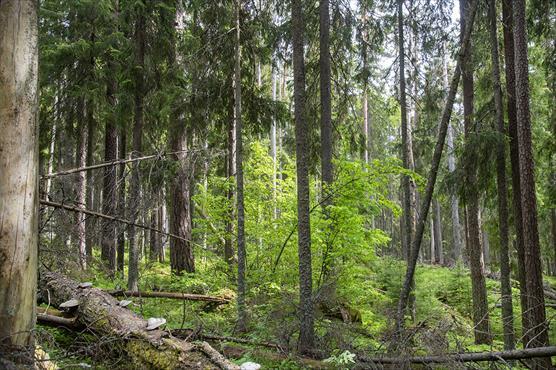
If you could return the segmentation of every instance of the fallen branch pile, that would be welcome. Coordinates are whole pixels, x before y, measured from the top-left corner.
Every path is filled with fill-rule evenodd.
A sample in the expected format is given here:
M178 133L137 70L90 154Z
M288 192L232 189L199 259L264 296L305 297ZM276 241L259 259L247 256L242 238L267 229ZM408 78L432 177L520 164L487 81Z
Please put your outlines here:
M137 368L170 369L182 368L193 369L239 369L237 365L232 364L206 342L192 343L175 338L167 332L159 329L147 331L147 321L128 309L119 306L116 299L100 289L94 288L80 288L78 283L58 273L41 271L39 285L42 299L50 305L58 307L64 302L75 299L78 303L77 307L73 308L71 314L75 316L75 322L86 327L100 336L105 336L119 339L123 349ZM55 317L55 315L45 314L50 316Z

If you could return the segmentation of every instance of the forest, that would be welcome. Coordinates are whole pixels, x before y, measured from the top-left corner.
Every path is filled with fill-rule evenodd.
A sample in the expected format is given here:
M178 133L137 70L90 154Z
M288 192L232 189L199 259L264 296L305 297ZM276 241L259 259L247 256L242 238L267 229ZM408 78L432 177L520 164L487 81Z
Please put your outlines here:
M0 0L0 369L242 369L556 369L556 1L545 0Z

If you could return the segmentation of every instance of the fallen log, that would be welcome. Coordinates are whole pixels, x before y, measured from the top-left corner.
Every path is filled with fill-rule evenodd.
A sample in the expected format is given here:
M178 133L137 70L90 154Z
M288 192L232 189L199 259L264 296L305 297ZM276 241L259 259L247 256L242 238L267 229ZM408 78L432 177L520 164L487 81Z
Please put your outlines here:
M226 304L230 303L230 299L223 297L205 295L171 292L159 292L155 291L145 292L138 292L119 290L105 290L105 292L113 296L122 297L129 297L152 298L164 298L182 300L200 301L217 303L218 304Z
M192 343L177 339L165 331L158 329L147 331L147 321L128 309L119 306L116 299L100 289L92 288L80 289L78 283L58 273L41 271L39 282L39 288L43 299L48 299L48 304L57 307L64 302L73 299L78 300L78 306L72 309L78 323L101 336L120 339L123 349L133 363L132 368L177 369L214 369L237 370L238 366L233 364L224 358L216 355L218 352L205 343Z
M371 358L363 357L358 358L362 361L379 364L421 364L444 363L471 362L497 361L514 360L556 356L556 346L543 347L522 349L494 352L483 352L461 353L450 354L446 355L430 356L402 357L375 357Z

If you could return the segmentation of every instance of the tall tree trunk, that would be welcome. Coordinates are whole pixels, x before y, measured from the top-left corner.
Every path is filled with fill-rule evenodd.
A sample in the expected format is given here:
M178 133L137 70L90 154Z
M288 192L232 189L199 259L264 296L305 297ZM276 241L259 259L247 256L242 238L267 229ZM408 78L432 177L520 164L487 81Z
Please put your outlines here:
M452 227L453 255L455 261L457 262L462 260L462 251L461 228L459 213L459 204L455 187L450 190L450 203ZM454 173L456 168L455 150L452 124L449 124L447 134L447 143L448 169L449 173ZM443 49L443 70L444 90L448 91L449 87L448 74L448 67L446 45L444 42Z
M81 269L85 270L87 266L86 233L86 217L84 213L78 212L76 215L76 231L77 243L78 261ZM75 165L77 168L86 166L88 134L88 126L82 123L79 126L78 138L75 155L76 161ZM76 200L79 208L84 209L86 208L87 182L87 176L85 171L77 172L76 189ZM81 98L78 104L80 112L87 111L86 107L87 103Z
M237 299L238 313L238 321L237 326L239 332L245 332L247 324L247 316L245 306L246 283L245 281L246 257L245 234L244 217L245 219L244 200L243 156L242 135L242 96L241 73L241 30L240 26L241 8L241 0L236 0L235 6L236 16L236 33L234 83L234 116L236 135L236 158L237 172L236 176L237 192L236 196L237 206L237 244L238 266L238 295Z
M187 151L192 141L187 137L191 130L186 130L185 118L180 108L181 100L176 97L170 121L172 135L169 136L171 152L181 152L172 157L178 164L176 177L171 184L171 188L168 194L170 199L169 205L169 225L170 233L179 236L183 239L170 238L170 263L172 272L179 275L185 272L191 273L195 272L195 261L192 240L191 183L193 176L193 168L190 155ZM174 28L172 34L171 49L169 59L169 63L177 69L182 67L180 61L177 57L175 47L176 40ZM181 16L182 9L177 9L172 19L171 27L177 18ZM192 107L196 107L195 96L190 103ZM196 81L194 81L193 88L195 90Z
M94 117L94 106L93 99L88 98L86 104L87 139L86 156L85 166L89 166L93 164L93 158L95 146L95 138L94 136L96 123ZM94 230L96 219L91 217L85 217L85 252L86 264L90 265L93 255L92 251L94 242ZM90 210L94 209L95 183L92 171L85 171L86 176L85 187L86 195L85 208ZM94 79L94 74L93 70L94 66L94 60L91 60L91 75Z
M38 222L38 174L39 168L38 133L38 39L37 2L32 0L7 0L0 2L0 133L0 198L0 343L9 346L32 346L35 315L37 279Z
M236 174L236 132L234 114L234 108L235 106L233 100L230 100L228 112L227 143L227 178L231 185L231 183ZM234 231L233 222L235 213L232 205L234 200L234 188L230 185L226 194L229 206L228 215L226 225L226 234L224 246L224 258L228 265L230 270L232 269L234 260L233 235L233 229Z
M466 185L466 192L467 218L469 239L467 245L471 274L473 309L475 344L491 343L487 295L483 261L482 247L480 237L479 212L479 201L476 168L473 167L476 162L476 155L472 147L467 143L466 162L464 169L464 181ZM465 139L469 143L475 133L474 122L474 90L472 56L472 49L471 44L467 53L463 54L462 75ZM460 0L460 14L464 15L468 13L467 0ZM465 16L460 16L460 34L462 39L466 25Z
M278 210L276 202L277 200L277 144L276 137L277 139L276 113L273 113L271 125L270 138L270 144L271 148L270 152L273 164L272 187L273 214L275 220L278 216ZM278 79L276 73L276 69L272 66L272 78L271 76L272 84L272 97L273 103L277 103L277 89Z
M118 139L116 121L116 109L117 103L115 94L117 89L116 74L116 67L115 62L110 55L108 63L107 97L111 110L105 121L105 134L104 157L105 162L110 162L117 159ZM105 220L102 221L101 252L101 257L109 271L110 275L114 276L116 269L116 224ZM110 166L104 168L102 206L103 214L116 215L117 199L117 166ZM112 28L117 31L118 11L118 1L116 1L112 21Z
M144 79L143 75L144 71L145 43L145 20L144 11L139 5L137 8L137 18L135 21L134 41L135 45L135 65L137 69L134 76L135 82L134 109L134 123L132 133L132 158L138 157L142 151L142 140L144 105ZM140 254L136 237L136 228L130 227L128 233L129 245L128 290L134 291L138 291L139 265L139 260ZM132 163L129 203L130 221L135 222L138 216L140 188L140 175L139 162Z
M310 199L309 189L308 144L308 136L309 132L305 109L305 74L304 51L304 22L302 0L292 0L292 26L294 81L294 103L296 150L297 184L297 211L299 271L299 279L300 301L299 305L300 331L298 347L301 353L306 353L311 351L314 345L314 312L312 296L311 240L309 203Z
M118 173L119 179L118 203L117 204L119 217L126 219L126 176L125 171L126 167L123 163L119 165ZM125 239L126 228L122 225L119 225L117 229L117 251L116 249L117 259L116 264L117 271L121 272L122 276L124 272ZM120 129L119 145L118 149L119 153L118 157L125 160L126 156L127 129L124 121Z
M509 255L508 199L507 197L506 172L506 155L505 142L506 130L504 120L504 115L500 77L500 73L496 15L496 0L489 0L489 30L491 47L492 73L497 129L499 133L500 139L497 150L497 180L498 202L499 233L500 247L501 292L502 298L502 318L504 337L504 349L510 350L515 348L515 344L513 324L513 310L511 284L511 269Z
M438 138L435 146L431 164L431 168L424 194L422 198L419 217L410 252L410 257L403 285L399 296L396 324L396 330L399 335L403 329L404 323L405 313L409 298L417 261L418 259L428 214L436 181L449 122L461 75L462 55L466 54L469 44L470 37L477 7L477 0L473 0L466 15L466 19L468 26L465 31L461 44L460 52L458 54L458 61L450 85L450 87L439 125L438 132Z
M527 36L525 10L525 0L515 0L514 6L515 93L517 110L517 124L521 194L521 201L523 232L523 239L525 255L525 282L528 295L528 307L530 314L530 347L537 347L548 346L549 342L544 302L544 296L542 276L542 268L537 221L537 211L531 133L531 124L529 102L528 60L527 45ZM550 368L550 358L535 360L536 366Z
M333 181L333 176L332 153L333 149L332 136L332 121L331 98L331 77L330 54L330 27L329 0L319 0L320 25L319 32L319 45L320 89L321 115L320 119L321 149L321 160L322 184L323 198L325 198L327 192Z

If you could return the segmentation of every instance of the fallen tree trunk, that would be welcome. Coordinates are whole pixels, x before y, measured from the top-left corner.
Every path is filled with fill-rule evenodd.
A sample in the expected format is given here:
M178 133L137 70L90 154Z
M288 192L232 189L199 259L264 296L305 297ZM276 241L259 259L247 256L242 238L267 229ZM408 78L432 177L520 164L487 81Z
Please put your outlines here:
M359 358L364 362L368 362L380 364L420 364L443 363L498 361L515 360L528 359L532 358L556 356L556 346L551 346L547 347L542 347L493 352L458 353L445 355L431 356L403 357L389 357Z
M230 299L223 297L205 295L171 292L158 292L154 291L150 292L138 292L118 290L105 290L105 292L113 296L130 297L153 298L164 298L182 300L200 301L217 303L220 304L226 304L230 303Z
M75 315L77 323L84 325L101 336L121 338L122 348L137 368L171 369L228 369L238 370L238 366L233 364L221 356L217 356L218 352L205 343L191 343L175 338L165 331L161 330L146 331L147 321L131 311L118 305L118 301L107 293L97 288L79 288L78 283L58 273L42 271L40 275L39 288L44 301L48 299L47 303L57 307L64 302L74 299L79 303L72 313Z

